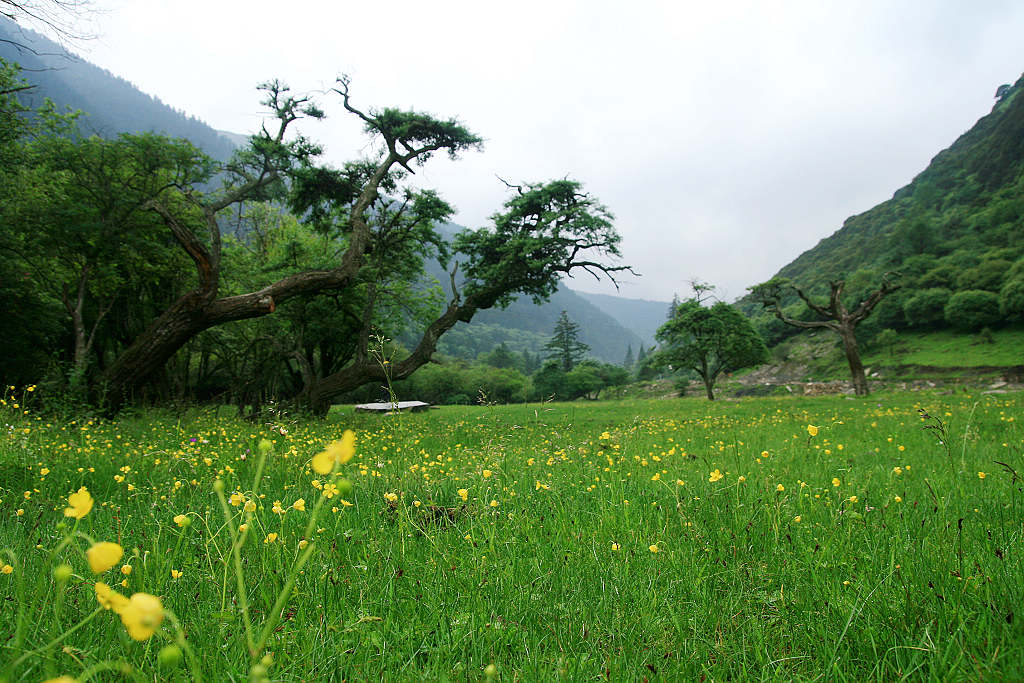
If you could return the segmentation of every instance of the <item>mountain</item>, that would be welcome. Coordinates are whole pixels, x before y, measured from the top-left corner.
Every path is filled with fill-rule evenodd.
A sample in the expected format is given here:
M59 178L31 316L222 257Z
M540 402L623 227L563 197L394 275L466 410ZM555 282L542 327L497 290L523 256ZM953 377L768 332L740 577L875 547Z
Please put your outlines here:
M656 331L667 319L670 302L655 301L622 297L611 295L576 292L583 298L614 318L620 323L637 334L643 342L646 348L652 348L656 343L654 336ZM634 346L634 352L638 351L638 347Z
M0 58L21 65L24 79L36 87L23 96L23 101L30 106L38 106L47 96L59 106L83 111L86 115L78 121L83 131L109 137L125 132L158 132L172 137L185 138L218 160L226 160L237 147L236 140L230 139L201 121L165 104L155 97L144 93L127 81L66 51L62 46L5 18L0 15Z
M852 305L877 285L885 272L898 271L903 288L885 299L867 322L875 329L933 329L996 326L1024 318L1024 93L1024 76L1014 84L998 87L994 108L948 148L938 153L923 171L886 201L845 221L842 227L781 269L777 275L819 294L826 292L829 280L846 279L848 300ZM955 301L963 302L969 316L957 315ZM755 305L747 298L742 303L748 312L757 316Z

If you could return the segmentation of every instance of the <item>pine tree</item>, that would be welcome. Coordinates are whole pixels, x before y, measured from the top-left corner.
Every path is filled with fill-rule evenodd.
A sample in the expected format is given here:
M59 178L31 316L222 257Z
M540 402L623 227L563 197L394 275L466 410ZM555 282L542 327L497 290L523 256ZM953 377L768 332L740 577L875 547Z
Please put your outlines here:
M554 359L558 361L565 373L571 371L576 364L583 359L590 347L579 340L579 325L568 318L567 312L563 310L555 326L552 339L544 346L548 351L547 359Z
M623 361L623 367L629 370L634 366L635 360L631 344L629 344L627 350L626 355Z

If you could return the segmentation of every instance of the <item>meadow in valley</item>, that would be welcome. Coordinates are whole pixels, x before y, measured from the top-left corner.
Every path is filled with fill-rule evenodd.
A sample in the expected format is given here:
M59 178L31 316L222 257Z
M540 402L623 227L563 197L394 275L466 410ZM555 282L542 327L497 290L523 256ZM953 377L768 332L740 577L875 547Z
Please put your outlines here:
M842 397L752 399L716 402L694 399L446 407L418 414L364 415L337 406L323 422L270 413L257 424L210 411L146 412L109 421L35 416L31 391L6 389L0 451L0 678L39 681L66 676L79 680L848 680L1018 680L1024 670L1024 493L1020 394L878 394L860 401Z

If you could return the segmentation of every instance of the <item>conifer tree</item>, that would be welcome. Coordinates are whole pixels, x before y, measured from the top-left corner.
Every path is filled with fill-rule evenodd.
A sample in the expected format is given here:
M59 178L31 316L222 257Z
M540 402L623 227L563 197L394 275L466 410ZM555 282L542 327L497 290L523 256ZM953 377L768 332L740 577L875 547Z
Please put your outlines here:
M579 340L579 325L568 318L567 312L563 309L555 326L552 339L544 346L549 352L545 359L556 359L565 373L571 371L576 364L583 359L590 347Z

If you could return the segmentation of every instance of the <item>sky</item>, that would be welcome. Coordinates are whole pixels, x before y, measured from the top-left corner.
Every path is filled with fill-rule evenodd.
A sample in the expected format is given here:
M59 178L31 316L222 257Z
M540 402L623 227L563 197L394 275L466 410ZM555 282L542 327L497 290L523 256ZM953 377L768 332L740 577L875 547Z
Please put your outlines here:
M302 132L324 144L326 160L339 165L373 149L330 88L341 73L350 76L353 104L362 108L394 106L457 119L486 140L483 152L468 152L458 161L434 158L412 179L415 186L436 189L459 210L454 222L483 227L509 194L503 182L536 182L565 177L576 179L614 213L624 259L640 276L623 276L619 289L586 275L569 282L573 289L664 301L689 294L688 281L698 279L717 286L720 297L732 301L841 227L844 220L892 196L992 107L997 86L1018 80L1024 69L1024 3L1014 0L757 1L747 2L524 0L517 3L432 0L373 2L229 0L94 0L80 27L95 38L74 42L74 51L172 105L222 130L251 134L263 119L256 84L277 77L299 93L314 93L329 118L302 126Z

